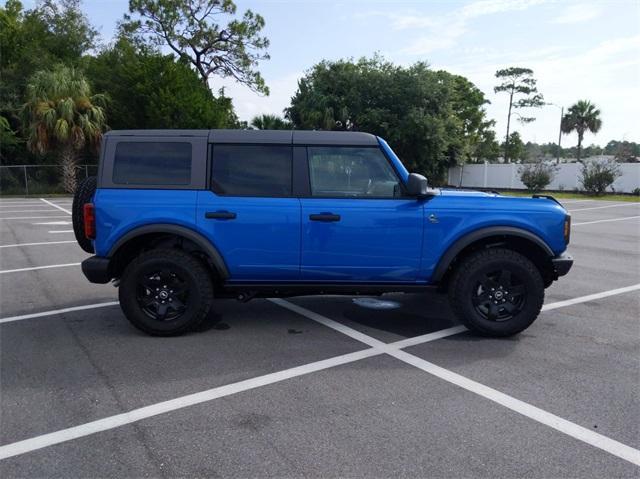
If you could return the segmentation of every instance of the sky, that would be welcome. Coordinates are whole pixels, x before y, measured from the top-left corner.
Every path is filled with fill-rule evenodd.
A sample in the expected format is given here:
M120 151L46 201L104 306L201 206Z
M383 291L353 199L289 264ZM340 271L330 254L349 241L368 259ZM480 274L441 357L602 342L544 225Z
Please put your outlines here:
M640 0L602 0L598 1L546 0L398 1L384 0L317 1L311 0L236 0L239 15L248 8L262 15L266 22L264 33L270 40L269 52L271 59L260 64L259 68L271 91L269 96L261 96L232 81L213 78L209 84L215 91L224 86L226 94L232 98L239 118L246 121L261 113L282 115L297 87L297 80L316 63L324 59L357 58L378 53L394 63L407 66L424 60L434 68L465 76L484 92L490 103L486 108L488 117L495 120L498 137L505 136L508 96L494 93L495 70L512 66L531 67L546 101L555 104L531 111L538 120L525 126L516 122L512 130L519 131L524 140L541 143L557 142L561 106L567 107L581 99L589 99L600 108L603 125L598 135L585 135L585 143L605 145L611 139L640 142ZM84 0L83 8L92 23L99 27L104 42L108 43L113 37L116 23L127 9L128 0ZM577 144L577 135L563 135L563 147ZM26 0L25 7L32 7L35 0Z

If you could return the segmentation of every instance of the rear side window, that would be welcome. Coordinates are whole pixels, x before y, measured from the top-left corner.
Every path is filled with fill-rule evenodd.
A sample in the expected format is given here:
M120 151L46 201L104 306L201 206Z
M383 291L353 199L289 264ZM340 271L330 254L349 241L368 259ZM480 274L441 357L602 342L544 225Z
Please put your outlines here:
M174 186L189 185L191 178L192 156L192 145L188 142L119 142L116 147L114 161L112 180L114 184L131 185L165 185Z
M291 146L251 145L217 145L213 147L212 187L215 192L219 194L234 196L285 197L292 195L292 150Z

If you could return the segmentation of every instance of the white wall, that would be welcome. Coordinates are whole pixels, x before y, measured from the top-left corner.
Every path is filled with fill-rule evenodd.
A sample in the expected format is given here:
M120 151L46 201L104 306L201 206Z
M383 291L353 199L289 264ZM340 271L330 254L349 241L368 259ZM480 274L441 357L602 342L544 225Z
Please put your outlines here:
M492 164L487 163L481 164L465 165L462 171L462 183L460 183L461 167L450 168L448 175L448 185L476 188L511 189L526 189L520 180L518 170L521 165L515 164ZM580 188L580 164L576 163L560 164L554 179L546 189L553 190L563 190L572 191ZM620 163L619 167L622 174L613 185L615 191L630 193L635 189L640 187L640 163Z

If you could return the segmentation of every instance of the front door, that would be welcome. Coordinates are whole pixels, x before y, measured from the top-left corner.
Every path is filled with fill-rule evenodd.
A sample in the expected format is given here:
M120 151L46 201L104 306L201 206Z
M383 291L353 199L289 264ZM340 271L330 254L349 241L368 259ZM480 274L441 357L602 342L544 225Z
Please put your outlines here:
M237 145L215 144L213 148L211 174L211 191L199 191L197 214L198 225L222 255L230 272L230 281L294 281L300 278L300 200L292 196L292 147L288 145Z
M388 160L378 147L309 147L307 151L311 197L301 199L302 211L302 244L301 275L303 280L329 282L386 282L390 283L415 281L420 266L423 231L423 202L415 199L403 197L399 177Z

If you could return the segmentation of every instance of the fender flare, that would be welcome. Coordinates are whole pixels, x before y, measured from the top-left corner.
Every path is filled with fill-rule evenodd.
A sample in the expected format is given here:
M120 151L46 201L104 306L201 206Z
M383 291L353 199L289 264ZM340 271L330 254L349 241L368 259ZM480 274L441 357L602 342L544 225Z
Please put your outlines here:
M137 227L129 231L119 238L109 251L108 256L110 259L116 254L121 247L131 240L143 235L154 233L163 233L174 234L185 238L191 241L200 247L209 257L223 280L228 279L230 275L225 262L222 256L215 246L201 234L191 229L181 226L173 224L154 224Z
M531 241L543 250L550 258L554 257L554 253L547 243L537 235L527 230L515 227L496 226L494 227L487 227L476 230L466 234L453 243L440 258L432 276L432 280L436 282L440 281L455 258L462 250L471 244L481 239L493 236L516 236Z

